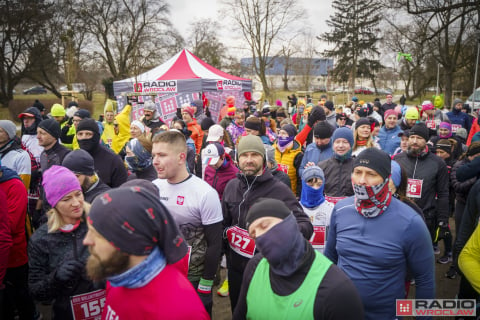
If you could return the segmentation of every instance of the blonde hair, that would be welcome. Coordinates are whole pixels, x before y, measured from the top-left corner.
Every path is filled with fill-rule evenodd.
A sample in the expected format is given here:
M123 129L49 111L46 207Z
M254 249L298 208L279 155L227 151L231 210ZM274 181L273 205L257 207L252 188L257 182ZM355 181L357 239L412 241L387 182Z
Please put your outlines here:
M365 146L368 148L373 147L375 147L375 144L373 139L372 132L370 132L368 139L367 137L367 142ZM355 128L354 135L354 144L352 150L353 151L355 151L357 149L358 145L357 146L358 134L358 128Z
M48 229L48 233L52 233L57 231L62 227L65 225L65 224L61 215L56 208L52 208L47 212L48 222L47 221ZM88 215L91 205L85 201L83 203L83 212L84 214L81 219L82 221L84 220L84 216Z

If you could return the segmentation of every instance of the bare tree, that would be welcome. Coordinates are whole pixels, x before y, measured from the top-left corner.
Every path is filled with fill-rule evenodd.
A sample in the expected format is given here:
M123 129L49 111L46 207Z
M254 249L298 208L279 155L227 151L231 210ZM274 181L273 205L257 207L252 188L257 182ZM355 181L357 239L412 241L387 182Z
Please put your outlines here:
M270 87L265 72L270 61L274 43L293 20L301 16L301 12L298 8L298 4L296 0L286 0L282 1L272 0L233 0L229 1L223 1L223 4L226 9L226 14L232 17L242 34L243 38L247 43L252 55L253 61L253 66L255 73L259 78L262 84L265 95L270 98Z
M36 35L38 31L42 29L44 24L50 18L51 10L51 6L43 3L43 1L13 0L0 1L0 105L7 107L9 101L13 99L13 91L16 85L31 72L31 67L38 55L35 51Z
M114 80L127 77L161 61L164 56L168 56L179 49L178 43L181 38L171 26L168 16L169 11L167 3L163 0L152 1L144 0L83 0L75 2L74 6L79 18L85 20L85 30L95 38L97 48L96 53L106 64Z
M227 47L217 38L217 34L220 27L219 23L214 21L211 19L201 19L193 22L190 29L189 36L187 40L187 44L192 51L192 53L209 64L221 70L227 63L228 57Z

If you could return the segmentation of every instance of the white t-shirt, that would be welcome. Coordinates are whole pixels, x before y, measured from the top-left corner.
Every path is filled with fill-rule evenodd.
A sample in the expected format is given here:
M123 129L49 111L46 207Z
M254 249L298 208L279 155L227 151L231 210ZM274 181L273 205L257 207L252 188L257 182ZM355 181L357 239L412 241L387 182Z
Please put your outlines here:
M190 281L198 281L202 275L204 268L204 261L207 245L203 226L221 222L223 219L221 205L217 191L204 181L194 175L190 175L189 179L177 184L171 184L165 179L157 179L152 182L159 188L160 200L169 211L179 227L191 249L189 272L188 277Z
M313 248L322 253L323 253L326 245L328 228L330 223L331 216L334 206L333 204L325 200L322 204L314 208L307 208L302 205L305 214L309 217L314 229L314 233L310 239L310 243L312 244Z

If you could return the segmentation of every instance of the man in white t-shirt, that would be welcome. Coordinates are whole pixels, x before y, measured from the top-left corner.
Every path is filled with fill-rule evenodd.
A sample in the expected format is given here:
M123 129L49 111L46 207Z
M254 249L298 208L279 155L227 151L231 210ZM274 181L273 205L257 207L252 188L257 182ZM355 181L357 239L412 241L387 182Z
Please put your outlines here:
M168 131L156 135L153 139L153 146L152 151L153 163L159 178L152 182L159 188L160 200L171 213L183 234L191 250L188 278L195 288L208 312L211 314L212 304L212 294L211 289L218 265L221 253L223 226L223 216L218 194L208 183L189 173L186 168L187 145L183 134L173 131Z

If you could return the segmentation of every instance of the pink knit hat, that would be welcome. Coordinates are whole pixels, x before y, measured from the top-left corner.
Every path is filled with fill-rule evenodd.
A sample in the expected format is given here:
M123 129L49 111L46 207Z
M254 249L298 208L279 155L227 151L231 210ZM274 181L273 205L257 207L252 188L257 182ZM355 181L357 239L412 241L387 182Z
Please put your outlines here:
M65 196L71 192L77 190L82 191L80 184L74 173L62 166L53 165L52 167L47 170L43 173L43 179L42 183L48 203L50 204L52 208Z
M182 108L182 111L188 113L192 118L194 117L194 113L195 111L193 107L189 106L186 106Z

